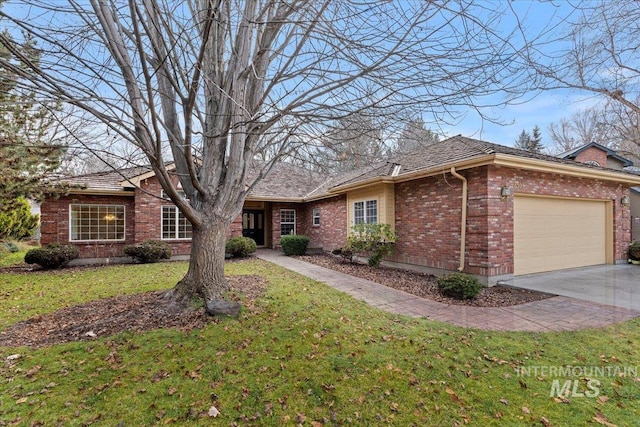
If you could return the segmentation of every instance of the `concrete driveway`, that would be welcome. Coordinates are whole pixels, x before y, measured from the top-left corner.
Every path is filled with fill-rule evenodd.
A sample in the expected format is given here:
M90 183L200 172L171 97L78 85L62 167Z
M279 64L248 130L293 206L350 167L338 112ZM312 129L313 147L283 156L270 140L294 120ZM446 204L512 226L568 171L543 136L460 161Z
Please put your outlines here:
M504 282L507 285L565 296L633 310L640 310L640 266L625 264L623 265L605 265L520 276Z

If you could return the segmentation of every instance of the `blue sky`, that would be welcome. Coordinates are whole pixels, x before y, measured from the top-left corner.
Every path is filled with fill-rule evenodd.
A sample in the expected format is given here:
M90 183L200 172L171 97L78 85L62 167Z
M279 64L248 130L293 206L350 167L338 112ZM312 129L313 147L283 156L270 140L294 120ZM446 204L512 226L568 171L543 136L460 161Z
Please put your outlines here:
M547 148L551 145L548 128L551 123L557 122L563 118L569 118L577 111L594 105L599 100L591 94L556 90L543 92L534 97L531 93L522 98L521 103L485 111L489 115L495 117L505 124L501 125L481 119L476 112L470 109L466 117L454 126L442 125L440 130L425 116L425 120L432 129L444 132L449 136L460 134L505 145L513 145L522 130L531 131L535 125L539 126L542 132L543 143ZM527 36L533 38L538 33L554 23L558 17L567 13L570 9L564 0L549 1L529 0L512 0L511 5L525 21ZM25 4L17 0L7 0L3 7L4 11L10 14L21 14L26 12ZM492 2L496 0L475 0L479 2ZM506 27L511 23L505 21Z
M522 130L531 131L535 125L539 126L542 132L542 143L547 147L552 145L549 135L548 127L552 123L557 122L564 118L568 119L579 110L591 107L600 100L591 93L562 90L546 91L536 95L532 94L525 95L520 103L486 111L490 115L507 124L501 125L481 120L476 113L470 110L469 114L456 126L442 128L450 136L457 134L482 139L499 144L512 146ZM571 12L571 4L566 0L547 1L531 0L514 0L511 4L524 21L525 25L526 36L532 40L539 33L555 26L561 16L565 16ZM550 35L556 35L559 31L555 30Z

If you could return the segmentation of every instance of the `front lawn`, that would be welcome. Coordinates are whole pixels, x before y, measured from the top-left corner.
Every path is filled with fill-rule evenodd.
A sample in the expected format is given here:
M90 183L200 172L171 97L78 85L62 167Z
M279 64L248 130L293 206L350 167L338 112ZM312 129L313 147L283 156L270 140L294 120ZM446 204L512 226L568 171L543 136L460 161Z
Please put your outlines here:
M65 344L36 350L25 348L0 348L0 425L7 425L301 425L466 425L495 426L634 425L640 417L640 380L638 376L640 331L638 319L603 330L557 333L503 333L465 329L423 319L412 319L383 312L323 285L267 263L255 260L227 264L228 275L262 275L271 283L255 310L243 312L239 320L226 319L190 333L167 329L138 334L126 333L90 342ZM95 298L171 287L186 270L186 263L166 263L140 266L133 265L43 273L0 273L0 330L17 321ZM560 387L568 396L557 397Z

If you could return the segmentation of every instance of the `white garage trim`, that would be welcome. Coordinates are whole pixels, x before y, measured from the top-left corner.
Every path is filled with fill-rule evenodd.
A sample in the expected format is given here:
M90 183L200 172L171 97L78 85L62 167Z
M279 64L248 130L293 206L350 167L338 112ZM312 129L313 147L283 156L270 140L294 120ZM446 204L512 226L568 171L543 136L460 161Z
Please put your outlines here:
M514 275L519 275L610 263L613 263L613 206L610 200L581 199L523 195L515 195L514 200Z

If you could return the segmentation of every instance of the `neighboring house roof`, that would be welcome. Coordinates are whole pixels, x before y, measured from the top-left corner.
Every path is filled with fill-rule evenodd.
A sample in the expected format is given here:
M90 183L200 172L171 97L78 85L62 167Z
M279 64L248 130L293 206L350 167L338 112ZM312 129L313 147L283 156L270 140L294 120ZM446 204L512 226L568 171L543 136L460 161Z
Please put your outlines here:
M353 188L370 185L380 182L400 182L450 171L451 166L462 169L484 165L493 164L554 173L562 173L575 176L584 176L627 183L636 186L640 185L640 177L626 172L578 162L568 159L541 154L465 137L459 135L424 147L411 153L403 155L390 156L388 160L351 172L331 177L288 163L275 163L266 176L249 191L248 198L272 201L301 201L335 196ZM93 174L65 179L68 183L83 186L82 192L101 191L123 191L127 182L138 182L141 177L152 177L151 169L147 167ZM258 169L250 171L249 182L257 175Z
M609 148L594 142L592 142L565 152L558 155L558 157L563 158L570 159L574 159L582 152L589 148L594 147L599 149L605 152L608 157L611 157L621 162L624 167L632 166L633 162L630 160L621 156L615 151Z

